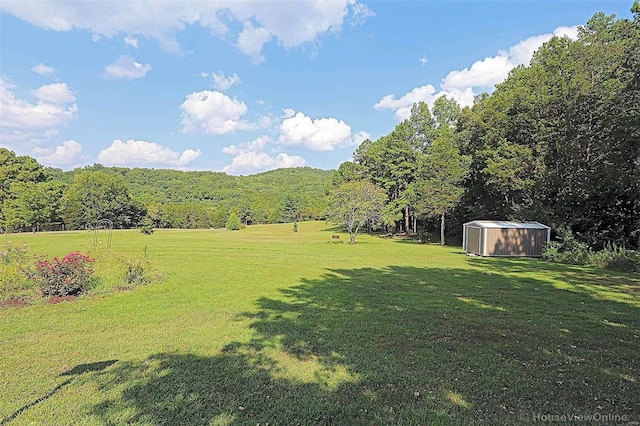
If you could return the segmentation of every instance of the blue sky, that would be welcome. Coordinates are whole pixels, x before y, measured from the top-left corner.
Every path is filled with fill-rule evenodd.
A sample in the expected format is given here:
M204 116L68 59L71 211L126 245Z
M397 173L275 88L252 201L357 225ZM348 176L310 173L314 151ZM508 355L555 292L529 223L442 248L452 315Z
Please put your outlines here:
M349 158L363 138L375 139L390 132L417 100L431 103L442 94L455 99L462 105L472 105L474 95L493 89L516 64L528 63L534 50L554 34L576 37L578 27L599 11L629 18L632 1L361 1L352 0L308 1L101 1L3 0L0 4L0 146L34 157L46 165L66 169L98 162L104 165L224 171L230 174L250 174L280 167L308 166L331 170Z

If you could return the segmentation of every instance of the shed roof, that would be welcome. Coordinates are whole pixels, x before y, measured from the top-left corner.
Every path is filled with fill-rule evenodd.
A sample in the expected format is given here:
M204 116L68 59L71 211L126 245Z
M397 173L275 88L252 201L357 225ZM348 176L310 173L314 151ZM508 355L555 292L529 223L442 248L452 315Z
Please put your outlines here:
M512 229L551 229L547 226L538 222L532 221L522 222L502 221L476 220L468 222L463 225L476 225L483 228L489 228Z

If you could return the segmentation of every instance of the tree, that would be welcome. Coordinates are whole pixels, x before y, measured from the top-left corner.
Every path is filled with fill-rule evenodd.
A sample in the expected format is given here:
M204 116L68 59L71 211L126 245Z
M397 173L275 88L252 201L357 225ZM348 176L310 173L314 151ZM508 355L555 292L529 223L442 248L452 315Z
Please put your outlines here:
M226 224L226 228L229 230L240 230L241 226L241 222L240 219L236 213L232 211L231 213L230 211Z
M85 172L75 175L73 183L66 192L64 198L64 220L68 229L79 229L85 227L93 227L100 219L110 219L115 227L127 228L137 226L145 213L144 207L132 198L122 177L105 171Z
M10 188L9 197L5 199L3 204L4 220L7 227L15 229L26 227L31 228L34 233L40 223L42 225L55 222L59 216L60 201L63 191L63 186L61 183L52 181L35 183L18 181L13 183Z
M17 183L24 183L35 184L51 180L51 173L41 165L33 158L28 156L16 156L14 152L0 146L0 226L5 226L5 207L5 200L11 199L14 201L17 199L16 194L12 194L11 186Z
M469 169L470 157L461 155L451 136L443 135L432 142L428 149L420 168L420 174L422 178L412 184L411 192L415 201L417 210L427 216L440 216L440 244L445 245L445 215L458 204L464 192L463 181L467 175Z
M329 194L329 212L328 219L333 222L343 224L350 237L349 244L354 244L357 236L361 230L368 222L373 221L380 217L381 212L384 208L387 197L384 191L380 188L368 181L353 181L341 185Z

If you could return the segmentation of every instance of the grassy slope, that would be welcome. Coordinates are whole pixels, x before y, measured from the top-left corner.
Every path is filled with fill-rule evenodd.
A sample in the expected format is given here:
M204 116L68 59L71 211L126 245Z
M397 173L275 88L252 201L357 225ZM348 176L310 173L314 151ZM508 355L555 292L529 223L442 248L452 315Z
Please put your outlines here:
M361 235L356 246L330 243L331 230L324 223L303 223L294 235L290 224L250 227L239 232L161 230L149 237L134 231L114 231L112 250L139 253L147 244L156 267L164 272L164 282L130 291L58 304L0 309L0 420L17 424L265 424L452 424L483 420L493 424L534 421L533 414L614 414L640 420L640 281L637 276L610 276L594 270L553 265L534 260L467 258L458 248L422 245ZM94 238L92 232L20 235L33 252L55 255L89 248ZM0 235L0 243L18 237Z

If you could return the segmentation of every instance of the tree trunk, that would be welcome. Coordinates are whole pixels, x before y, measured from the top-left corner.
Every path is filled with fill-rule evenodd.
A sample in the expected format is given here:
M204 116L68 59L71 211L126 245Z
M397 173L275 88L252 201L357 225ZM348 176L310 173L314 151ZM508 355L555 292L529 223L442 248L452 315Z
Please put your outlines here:
M417 218L414 214L413 219L413 233L416 234L417 234Z
M409 235L410 226L409 223L409 207L407 206L405 206L404 215L404 225L405 235Z
M441 245L445 245L445 212L442 212L441 217L440 231L441 235L440 241Z
M350 233L350 239L349 244L355 244L356 234L354 233Z

